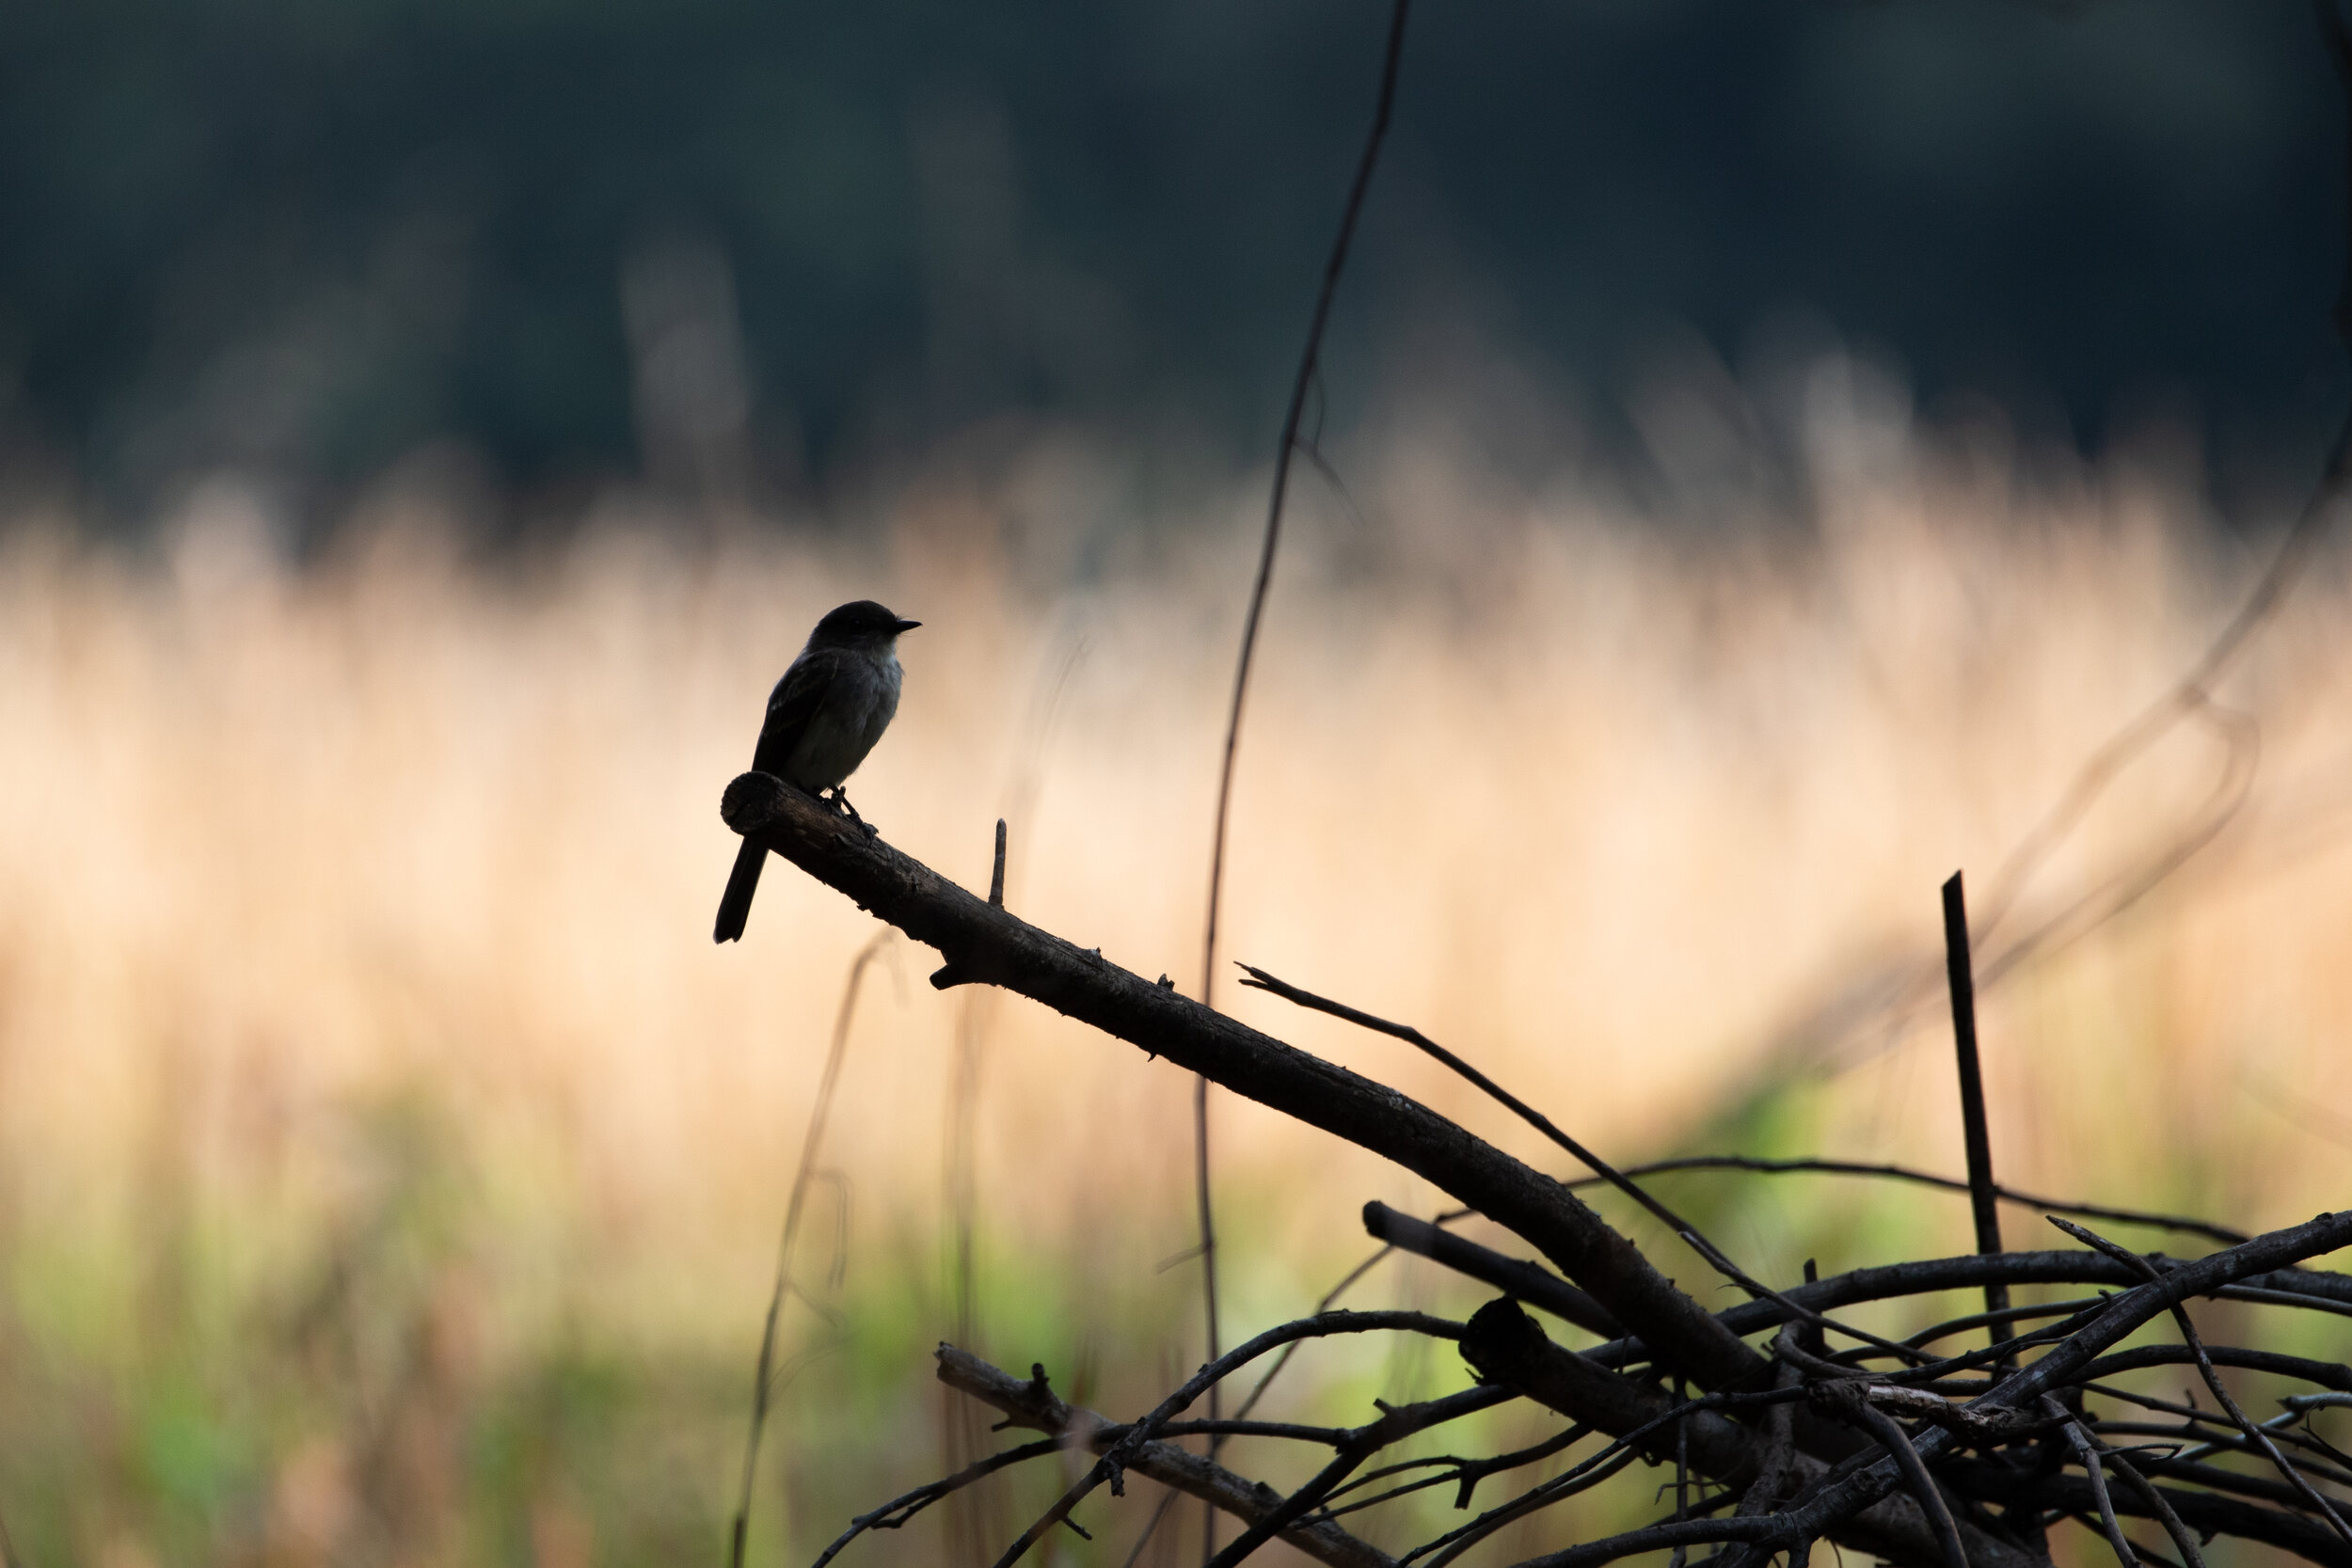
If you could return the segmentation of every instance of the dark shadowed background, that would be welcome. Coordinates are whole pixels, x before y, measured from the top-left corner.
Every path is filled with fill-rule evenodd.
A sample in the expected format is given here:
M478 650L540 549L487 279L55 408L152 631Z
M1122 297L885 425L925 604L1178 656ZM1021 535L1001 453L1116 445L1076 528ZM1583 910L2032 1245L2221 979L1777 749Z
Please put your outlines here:
M1166 434L1251 455L1266 440L1370 100L1383 10L1367 0L846 7L723 0L27 0L0 14L0 402L18 463L87 481L119 518L223 464L296 483L309 515L421 443L453 438L511 495L633 475L793 494L1008 409ZM2308 468L2343 386L2326 324L2337 272L2342 110L2301 0L1497 0L1424 6L1414 20L1396 136L1333 341L1332 417L1344 423L1375 362L1422 364L1470 329L1570 397L1583 435L1626 447L1622 404L1661 347L1693 330L1726 360L1835 333L1896 357L1924 400L1988 393L2031 432L2093 448L2153 404L2207 434L2224 499ZM1561 433L1541 421L1497 437L1513 461L1549 463Z

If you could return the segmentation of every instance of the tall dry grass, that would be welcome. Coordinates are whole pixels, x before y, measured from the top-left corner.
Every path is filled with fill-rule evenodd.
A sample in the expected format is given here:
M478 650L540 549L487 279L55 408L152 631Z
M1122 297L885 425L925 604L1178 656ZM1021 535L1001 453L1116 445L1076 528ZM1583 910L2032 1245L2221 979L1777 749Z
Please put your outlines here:
M561 549L484 562L445 495L394 476L308 568L284 563L251 492L200 488L134 554L19 518L0 562L0 1513L32 1562L695 1561L717 1550L782 1200L845 970L874 927L834 893L772 868L740 947L713 949L707 926L733 849L715 801L748 755L767 687L824 608L869 594L914 616L905 707L853 794L894 844L978 886L998 815L1011 818L1011 906L1143 974L1194 978L1216 738L1257 495L1255 479L1155 499L1127 455L1042 432L946 456L889 500L802 531L738 529L714 546L665 545L662 516L612 499ZM1937 952L1936 884L1956 865L1988 878L2095 744L2188 665L2255 569L2162 465L2027 463L1965 432L1920 432L1883 383L1827 365L1808 393L1794 527L1677 519L1673 483L1640 504L1572 472L1505 484L1456 425L1391 426L1348 462L1369 515L1310 505L1281 568L1241 760L1227 923L1232 955L1428 1030L1617 1158L1714 1146L1961 1164L1940 1013L1886 1009ZM830 1346L784 1394L754 1537L762 1560L803 1560L850 1514L939 1467L926 1354L956 1311L946 1212L957 1052L970 1052L978 1348L1116 1405L1198 1354L1188 1243L1186 1080L1023 1002L933 993L927 953L902 948L857 1018L831 1144L785 1350ZM1996 1160L2016 1184L2265 1226L2341 1203L2352 1172L2352 603L2331 553L2227 688L2263 727L2255 788L2217 842L2126 914L2015 970L1984 1001ZM1354 1213L1368 1197L1427 1212L1438 1196L1366 1157L1228 1099L1216 1111L1232 1324L1295 1313L1362 1248ZM1960 1208L1808 1180L1746 1188L1677 1187L1757 1273L1967 1245ZM2010 930L2158 849L2196 817L2224 757L2191 728L2138 764L2026 889ZM1540 1164L1548 1151L1401 1047L1229 989L1239 1016L1413 1092ZM1456 1372L1365 1350L1302 1363L1294 1391L1440 1386ZM1466 1302L1449 1280L1396 1269L1367 1291Z

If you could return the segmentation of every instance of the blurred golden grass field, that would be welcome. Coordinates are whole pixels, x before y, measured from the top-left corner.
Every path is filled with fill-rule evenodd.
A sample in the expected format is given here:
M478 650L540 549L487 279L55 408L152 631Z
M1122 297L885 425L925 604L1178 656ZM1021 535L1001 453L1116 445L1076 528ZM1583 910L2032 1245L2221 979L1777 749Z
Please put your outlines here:
M768 687L823 609L868 594L913 616L905 706L852 793L892 843L974 887L986 885L993 820L1011 819L1011 907L1130 968L1195 989L1217 743L1263 482L1141 501L1120 454L1035 431L936 465L890 500L812 531L738 527L686 548L651 503L608 500L570 545L483 564L442 492L395 476L364 500L324 560L288 568L252 496L223 481L194 492L144 555L77 544L55 517L18 516L0 554L0 1512L28 1563L716 1561L783 1205L846 971L878 927L839 896L773 862L739 948L707 939L733 846L715 805L748 756ZM1936 964L1938 883L1958 865L1982 889L2094 747L2189 667L2268 548L2228 548L2165 467L2027 461L1963 433L1921 434L1884 387L1834 368L1809 423L1804 527L1692 527L1579 481L1505 484L1444 424L1398 429L1348 465L1368 517L1306 497L1282 560L1240 755L1227 953L1431 1033L1622 1161L1698 1148L1962 1165ZM956 1322L947 1223L958 1051L972 1051L977 1348L1121 1411L1199 1357L1195 1270L1159 1266L1190 1243L1188 1078L1022 1001L931 990L932 954L898 943L864 994L799 1273L842 1331L796 1303L783 1349L839 1343L786 1386L763 1465L754 1559L805 1561L850 1515L947 1467L928 1351ZM1984 1041L2000 1174L2024 1188L2267 1227L2344 1203L2352 1171L2352 610L2338 544L2222 689L2261 724L2260 772L2221 836L2122 916L2015 968L1985 995ZM1359 1206L1444 1207L1417 1180L1226 1097L1215 1113L1231 1337L1303 1311L1364 1250ZM1758 1274L1966 1249L1963 1205L1815 1179L1708 1178L1672 1187ZM2185 726L2137 764L2029 884L1987 950L2172 842L2197 816L2227 761L2211 730ZM1550 1169L1538 1141L1406 1050L1220 981L1219 1005L1282 1037L1397 1085ZM1303 1357L1287 1386L1295 1404L1457 1383L1458 1368L1354 1346ZM1352 1296L1469 1307L1476 1291L1394 1263ZM945 1538L929 1520L863 1560L933 1560Z

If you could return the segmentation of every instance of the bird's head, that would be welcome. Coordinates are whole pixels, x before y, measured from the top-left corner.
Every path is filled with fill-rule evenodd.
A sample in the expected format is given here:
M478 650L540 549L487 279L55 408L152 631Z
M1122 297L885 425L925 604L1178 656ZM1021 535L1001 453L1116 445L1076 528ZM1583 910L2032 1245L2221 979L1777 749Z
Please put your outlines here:
M843 605L827 613L816 626L809 641L810 648L888 648L899 634L918 626L921 623L898 617L892 610L872 600L857 600Z

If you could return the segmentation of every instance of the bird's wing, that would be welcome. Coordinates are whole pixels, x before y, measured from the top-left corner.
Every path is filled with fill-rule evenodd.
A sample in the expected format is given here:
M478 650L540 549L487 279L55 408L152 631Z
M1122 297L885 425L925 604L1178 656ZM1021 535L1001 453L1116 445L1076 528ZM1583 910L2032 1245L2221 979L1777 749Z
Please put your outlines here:
M828 689L833 673L832 661L820 654L805 654L793 662L772 690L753 762L754 769L784 778L786 768Z

